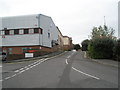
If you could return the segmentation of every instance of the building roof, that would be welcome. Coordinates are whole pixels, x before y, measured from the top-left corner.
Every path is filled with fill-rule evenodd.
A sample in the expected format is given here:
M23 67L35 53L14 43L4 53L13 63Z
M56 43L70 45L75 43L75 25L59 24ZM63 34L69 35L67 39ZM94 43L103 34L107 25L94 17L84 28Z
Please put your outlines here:
M59 28L56 26L56 28L57 28L59 33L63 36Z

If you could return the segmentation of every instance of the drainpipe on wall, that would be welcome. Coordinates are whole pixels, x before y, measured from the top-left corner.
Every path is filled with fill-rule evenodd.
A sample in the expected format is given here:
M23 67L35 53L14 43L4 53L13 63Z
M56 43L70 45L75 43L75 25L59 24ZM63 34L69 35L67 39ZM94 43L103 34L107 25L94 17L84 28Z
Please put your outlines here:
M40 13L38 16L38 27L40 30ZM39 33L39 46L40 44L40 31Z

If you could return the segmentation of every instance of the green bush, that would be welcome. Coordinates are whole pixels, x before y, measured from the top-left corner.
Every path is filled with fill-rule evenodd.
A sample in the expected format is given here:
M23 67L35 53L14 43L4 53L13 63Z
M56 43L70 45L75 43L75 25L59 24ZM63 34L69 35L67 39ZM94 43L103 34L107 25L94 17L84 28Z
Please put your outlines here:
M81 49L80 45L79 44L75 44L74 47L74 49L78 51L80 49Z
M114 59L120 61L120 39L118 40L117 40L113 49L113 53Z
M114 44L114 40L113 40L109 38L105 37L106 38L100 38L92 39L89 44L88 47L88 52L91 58L98 59L111 59L113 56L113 50Z
M87 39L85 40L81 43L82 47L82 51L88 51L88 46L90 41Z

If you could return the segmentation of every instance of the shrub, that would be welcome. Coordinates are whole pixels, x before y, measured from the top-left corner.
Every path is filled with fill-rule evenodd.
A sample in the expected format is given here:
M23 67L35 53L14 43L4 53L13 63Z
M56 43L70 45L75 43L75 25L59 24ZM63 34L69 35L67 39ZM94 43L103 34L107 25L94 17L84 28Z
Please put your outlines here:
M113 53L114 59L120 61L120 39L118 40L117 40L113 49Z
M75 51L76 50L82 49L81 48L79 44L75 44L74 47Z
M109 59L113 57L113 53L114 41L112 39L105 37L104 38L100 38L92 39L89 44L88 48L88 52L91 58L100 59Z
M82 51L88 51L88 45L90 41L87 39L85 40L81 43L82 47Z

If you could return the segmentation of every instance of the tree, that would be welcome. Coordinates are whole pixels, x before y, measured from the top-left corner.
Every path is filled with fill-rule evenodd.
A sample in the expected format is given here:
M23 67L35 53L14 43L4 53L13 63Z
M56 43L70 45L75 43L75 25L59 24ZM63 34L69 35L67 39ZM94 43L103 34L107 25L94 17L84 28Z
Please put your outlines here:
M77 52L80 48L80 45L79 44L75 44L74 47L75 50L76 48Z
M103 38L96 38L91 40L88 47L88 52L90 56L91 57L97 59L111 59L113 56L113 50L114 44L114 40L107 37Z
M88 51L88 45L90 41L87 39L85 40L81 43L82 47L82 51Z
M93 27L92 31L92 35L91 38L93 39L97 38L101 38L106 37L113 38L113 37L115 30L112 28L108 28L105 24L102 28L102 26L97 27Z
M88 52L90 57L97 59L104 59L102 58L107 59L112 59L113 58L113 49L115 42L116 39L115 38L113 35L114 35L114 31L116 31L112 28L109 28L105 25L102 27L103 26L95 27L92 29L92 33L91 37L92 39L90 41L88 48ZM115 50L114 50L115 53L117 51Z
M115 44L113 50L113 55L116 60L120 61L120 39L118 39Z

